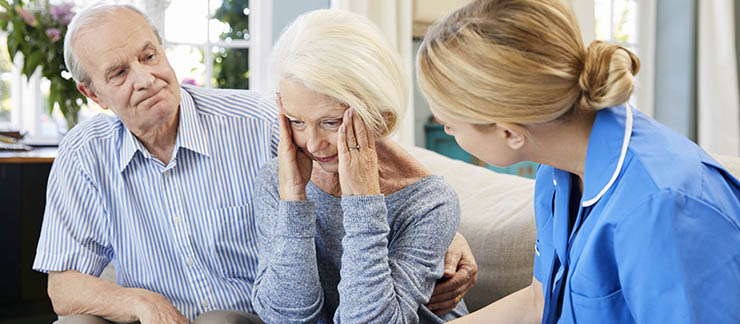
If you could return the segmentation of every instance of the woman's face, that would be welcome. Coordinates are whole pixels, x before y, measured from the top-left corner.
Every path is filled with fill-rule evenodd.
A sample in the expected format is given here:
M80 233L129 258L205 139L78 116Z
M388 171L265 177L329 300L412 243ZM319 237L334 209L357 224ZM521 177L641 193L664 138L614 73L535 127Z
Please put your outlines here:
M509 146L508 141L510 134L506 129L496 124L484 125L474 125L450 117L432 107L433 114L438 122L444 126L445 133L454 137L459 146L472 155L481 160L494 166L503 167L511 165L519 161L517 152Z
M302 83L290 80L282 80L280 87L279 100L282 100L281 112L287 116L290 122L294 143L313 160L317 162L323 170L334 173L338 171L337 137L338 131L342 123L344 111L348 108L332 97L318 93L306 87Z

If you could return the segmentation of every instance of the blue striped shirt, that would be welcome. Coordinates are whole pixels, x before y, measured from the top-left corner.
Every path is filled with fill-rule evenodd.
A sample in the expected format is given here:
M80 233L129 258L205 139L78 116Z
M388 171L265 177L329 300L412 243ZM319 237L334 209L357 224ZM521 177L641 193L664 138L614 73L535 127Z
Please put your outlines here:
M199 314L213 309L230 309L254 312L249 298L257 267L256 237L252 202L255 178L260 166L277 154L278 132L275 106L253 92L242 90L222 90L182 86L178 134L171 161L165 164L152 155L116 117L99 115L73 129L63 140L49 178L46 210L33 268L41 272L75 270L98 277L110 261L115 266L118 285L143 288L163 294L191 321Z

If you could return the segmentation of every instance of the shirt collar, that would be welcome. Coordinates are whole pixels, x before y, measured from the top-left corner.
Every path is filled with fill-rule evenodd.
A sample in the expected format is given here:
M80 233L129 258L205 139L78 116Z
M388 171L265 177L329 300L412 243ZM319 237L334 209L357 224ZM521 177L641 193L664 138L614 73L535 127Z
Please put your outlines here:
M173 159L180 147L188 149L206 156L211 156L208 147L208 139L205 135L196 110L194 101L188 91L183 87L180 92L181 97L179 109L179 118L177 139L173 151ZM119 172L123 172L129 164L137 151L142 153L145 159L151 158L151 155L139 140L133 135L129 129L122 125L124 134L123 137L119 162ZM119 120L118 122L123 123Z
M187 90L187 86L183 86L181 89L180 121L178 131L178 137L179 147L185 148L205 156L210 156L209 145L209 138L204 130L196 110L196 106L192 97Z
M123 130L123 135L121 151L119 161L119 172L123 172L133 158L136 152L139 151L147 158L151 156L149 152L143 146L139 141L130 131L119 119L117 123L120 123Z
M616 180L622 169L632 133L633 119L632 108L626 104L621 106L603 109L598 112L589 138L584 173L584 186L582 206L587 207L593 205L606 193Z

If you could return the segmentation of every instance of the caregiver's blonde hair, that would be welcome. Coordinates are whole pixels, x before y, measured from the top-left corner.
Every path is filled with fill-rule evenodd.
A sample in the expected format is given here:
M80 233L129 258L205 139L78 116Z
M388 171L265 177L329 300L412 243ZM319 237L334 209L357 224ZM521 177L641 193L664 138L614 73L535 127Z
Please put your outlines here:
M434 24L428 31L418 53L417 70L420 87L434 109L453 118L473 124L504 123L532 124L551 121L575 112L593 110L622 104L628 100L633 90L634 76L639 70L639 59L630 51L620 46L599 41L592 42L588 48L584 47L576 20L567 5L559 0L478 0L469 4Z
M291 80L300 82L309 89L331 97L354 109L378 138L387 137L396 129L408 103L408 84L407 77L402 71L399 55L382 35L378 28L366 17L340 10L317 10L305 14L299 17L285 29L274 47L271 59L271 85L278 91L283 80Z

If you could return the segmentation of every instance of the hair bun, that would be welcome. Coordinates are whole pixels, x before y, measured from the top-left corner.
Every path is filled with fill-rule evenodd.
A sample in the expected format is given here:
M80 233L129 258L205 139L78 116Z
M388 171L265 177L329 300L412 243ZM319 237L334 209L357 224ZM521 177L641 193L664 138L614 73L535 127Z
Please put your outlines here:
M629 50L621 46L601 41L594 41L588 46L585 56L583 69L578 80L581 91L581 97L579 101L579 109L588 110L596 110L607 107L619 105L628 101L633 90L634 76L638 73L640 66L639 58Z

